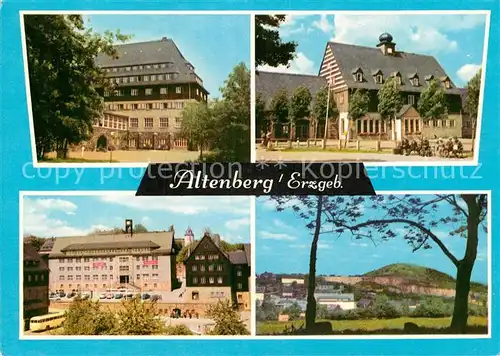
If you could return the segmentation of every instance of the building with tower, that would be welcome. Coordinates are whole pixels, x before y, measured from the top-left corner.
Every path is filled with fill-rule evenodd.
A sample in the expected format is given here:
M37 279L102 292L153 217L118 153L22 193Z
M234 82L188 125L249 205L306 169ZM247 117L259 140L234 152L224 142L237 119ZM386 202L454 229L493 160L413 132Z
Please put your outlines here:
M47 256L50 271L49 282L49 291L80 292L88 292L97 293L120 288L138 291L171 291L179 287L177 279L175 265L177 252L174 241L174 230L172 226L168 231L161 231L134 233L132 220L127 219L122 233L114 232L99 233L83 236L59 237L49 240L42 246L40 253Z
M181 115L185 106L192 102L207 101L209 92L203 87L203 80L198 76L192 63L184 57L180 50L172 39L164 37L160 40L116 45L117 56L113 58L104 54L98 56L95 60L105 73L107 82L114 89L97 88L105 100L105 112L95 123L92 137L82 145L88 150L127 149L160 149L187 148L187 141L177 137L182 121Z
M405 52L397 48L392 35L383 32L375 46L371 47L332 42L326 44L318 75L308 75L266 72L260 71L256 77L256 92L264 99L265 107L269 110L272 99L278 90L285 89L291 96L296 88L301 85L309 88L313 98L320 89L329 87L330 97L335 102L339 112L337 121L331 120L327 129L328 137L334 139L372 139L399 140L403 138L436 137L462 137L462 127L466 121L463 115L462 102L464 90L457 87L437 60L432 56ZM448 108L446 116L438 120L423 120L416 109L421 93L432 80L437 80L445 93ZM291 132L293 139L323 138L325 132L324 121L317 124L313 118L304 118L291 127L288 123L274 123L272 131L275 138L288 138ZM394 76L404 104L394 120L382 120L377 108L378 104L378 92L386 80ZM365 116L354 122L349 117L349 100L356 89L365 89L369 96L369 111Z

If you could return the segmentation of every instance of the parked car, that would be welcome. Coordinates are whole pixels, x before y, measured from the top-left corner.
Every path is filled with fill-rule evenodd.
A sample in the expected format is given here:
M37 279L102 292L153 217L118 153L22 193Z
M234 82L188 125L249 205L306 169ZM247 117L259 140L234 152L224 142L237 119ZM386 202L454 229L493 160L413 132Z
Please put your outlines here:
M130 299L134 297L134 293L130 292L129 292L125 294L125 298Z
M121 299L123 298L123 294L121 293L115 293L114 295L114 299Z
M99 296L100 299L106 299L107 295L106 293L100 293Z
M107 293L106 295L106 299L113 299L114 295L113 293Z
M146 293L144 293L141 295L141 299L144 300L149 300L151 298L150 294Z
M60 293L59 291L59 297L62 298L66 296L66 293L61 291Z

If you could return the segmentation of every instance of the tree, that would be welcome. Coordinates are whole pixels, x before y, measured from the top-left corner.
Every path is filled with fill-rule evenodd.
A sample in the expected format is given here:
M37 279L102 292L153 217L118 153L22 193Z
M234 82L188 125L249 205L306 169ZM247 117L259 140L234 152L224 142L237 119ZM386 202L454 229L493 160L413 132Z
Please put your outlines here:
M193 251L196 247L198 245L199 241L194 241L190 244L186 245L184 245L177 255L176 260L178 263L182 263L188 256L189 253ZM220 249L224 252L228 252L242 250L244 248L242 243L231 244L223 240L221 240L219 245Z
M139 223L140 224L135 224L134 229L134 233L144 233L148 232L148 230L144 225Z
M280 88L275 94L271 101L270 106L270 114L272 118L273 122L273 126L276 124L283 125L287 123L289 116L290 102L287 90L284 88Z
M312 96L309 89L306 87L301 85L296 87L292 96L289 103L290 106L289 111L289 115L290 129L289 133L290 141L292 140L292 129L295 125L297 121L310 116ZM297 135L297 133L294 134Z
M326 123L325 119L333 119L338 117L338 109L335 101L332 97L328 101L328 93L329 87L325 86L318 91L315 96L314 101L312 115L314 117L316 125L315 126L315 138L319 137L318 136L318 127L319 123L324 122ZM328 104L328 110L326 109ZM328 112L328 118L326 117Z
M394 123L397 118L397 116L403 105L403 102L396 79L395 77L389 77L384 83L378 92L378 111L381 117L380 123L379 134L379 141L381 140L382 128L383 122L389 120L392 122L391 125L392 130L394 130Z
M250 333L241 319L239 314L229 299L225 299L223 300L219 300L217 303L209 305L206 311L206 317L215 321L215 328L209 333L212 335L249 335Z
M322 304L318 304L320 305L317 305L316 316L317 319L327 319L330 315L329 311L327 306Z
M264 297L264 299L261 304L261 305L257 307L257 320L259 321L276 320L278 319L279 311L278 307L275 304L272 300L272 299L268 297Z
M24 243L30 243L34 248L35 246L36 251L40 251L41 248L48 239L46 238L38 237L33 235L29 235L24 237Z
M417 109L421 117L425 122L431 120L437 120L441 119L447 115L447 107L445 93L440 83L436 79L432 79L427 87L422 91L421 95L417 105Z
M470 280L477 253L479 228L482 227L486 232L487 196L483 194L464 194L458 195L448 194L444 195L406 195L402 196L390 195L343 197L311 197L307 196L289 197L272 197L277 202L277 210L291 209L298 216L305 220L307 228L312 231L313 239L311 244L310 267L306 316L306 329L315 323L315 302L311 286L315 285L317 243L320 235L331 234L339 236L345 233L350 234L357 239L370 239L374 244L400 236L393 230L394 226L401 225L405 228L404 238L413 251L431 248L435 245L457 268L453 315L450 329L456 333L465 333L468 316L468 297L471 284ZM437 230L448 231L448 236L461 236L467 239L464 256L459 259L449 250L440 237L432 232ZM374 218L374 211L378 212Z
M314 296L314 292L316 287L316 272L317 250L322 224L326 224L324 208L324 204L328 197L324 196L273 196L272 198L276 203L276 207L277 211L282 211L286 209L290 209L296 213L299 217L305 220L306 226L311 232L312 238L309 261L309 268L307 288L307 300L305 317L306 321L305 327L308 332L313 332L315 327L316 313L316 301Z
M213 113L213 125L212 140L211 144L213 153L213 158L218 161L231 162L250 162L250 85L250 72L243 62L234 67L221 89L222 99L215 102L212 109Z
M299 319L301 314L302 310L296 301L290 306L288 307L283 310L283 314L288 315L291 321Z
M87 139L92 130L93 125L101 115L104 108L102 98L96 87L112 88L105 82L103 73L94 60L99 52L116 58L117 52L112 46L115 41L124 41L129 38L118 31L114 33L108 31L102 36L85 27L83 17L79 15L26 15L24 19L32 108L37 154L38 159L43 159L46 154L56 149L58 158L66 158L68 147Z
M101 304L97 301L83 300L78 297L77 296L70 305L68 310L66 311L65 318L63 325L64 335L111 335L117 321L114 314L109 311L99 309Z
M259 131L259 130L265 132L263 133L267 134L269 127L270 122L265 109L265 101L263 98L261 93L257 93L255 100L255 109L256 131L256 137L258 137Z
M164 332L165 335L193 335L193 334L189 328L187 326L183 325L175 325L171 326L165 327Z
M466 113L470 116L472 125L472 147L474 150L474 144L475 136L479 106L479 98L481 83L481 68L468 83L466 87L467 91L466 101L464 108Z
M478 235L480 226L486 231L487 204L487 196L483 194L470 194L452 195L448 194L422 197L413 195L398 196L392 195L382 195L366 198L362 197L348 198L339 197L337 203L327 208L326 212L330 217L329 222L334 226L332 231L339 233L348 232L358 239L367 238L374 240L374 232L384 241L398 236L391 228L395 225L403 225L406 230L404 238L413 251L431 248L435 244L447 258L454 264L457 269L453 315L451 325L451 330L456 333L465 333L468 319L468 296L470 291L471 275L477 255ZM448 236L461 236L467 239L464 256L458 259L443 242L441 237L432 232L440 229L448 231ZM375 209L384 217L378 218L368 218L363 222L361 218L366 215L367 208ZM361 204L366 206L362 213L358 208ZM351 211L357 207L357 212Z
M280 65L288 65L290 61L294 58L294 54L296 49L297 43L293 42L283 42L280 37L278 29L281 23L285 22L286 16L284 15L255 15L255 63L256 67L267 64L272 67L276 67Z
M196 146L200 153L199 158L203 159L203 151L209 144L213 135L212 130L214 126L211 113L206 103L200 102L188 104L181 113L182 120L180 132L181 136L189 140L192 144Z
M349 117L348 118L348 132L351 120L355 122L360 119L364 117L368 111L369 107L369 95L365 90L361 89L356 89L352 94L349 99L348 112ZM347 139L346 141L346 147L347 145Z
M117 314L117 322L114 328L114 334L121 335L157 335L165 332L165 326L163 321L158 318L159 314L156 308L156 302L145 303L138 297L136 297L131 299L122 301L122 309Z

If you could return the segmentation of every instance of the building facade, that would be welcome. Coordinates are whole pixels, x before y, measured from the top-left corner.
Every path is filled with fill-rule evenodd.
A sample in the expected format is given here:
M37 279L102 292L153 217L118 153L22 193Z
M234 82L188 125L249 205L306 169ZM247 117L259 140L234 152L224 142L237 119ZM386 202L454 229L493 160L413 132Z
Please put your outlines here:
M250 253L250 245L245 245L244 251L223 252L220 246L220 238L217 234L212 238L207 232L202 239L198 242L185 261L186 281L186 290L185 295L188 300L195 300L204 303L216 302L219 299L230 299L237 304L240 309L250 309Z
M271 73L261 76L262 72L256 76L256 89L270 98L269 103L277 90L283 86L290 94L299 84L309 87L313 98L319 87L326 85L330 90L331 99L335 101L339 114L336 122L337 130L329 129L328 132L335 132L340 139L373 139L400 140L405 137L410 138L427 137L427 138L456 136L461 138L465 119L462 112L462 98L465 91L456 86L436 59L432 56L409 53L397 50L391 34L385 33L379 37L379 43L373 47L368 47L332 42L327 43L317 79L312 76L305 76L300 80L296 80L295 75ZM416 110L421 93L432 80L437 80L445 93L448 108L446 116L438 120L423 120ZM392 77L396 80L404 105L394 120L383 120L377 111L378 101L378 92L386 80ZM369 109L367 114L355 122L349 118L349 100L356 89L365 89L369 97ZM309 138L306 133L314 132L310 127L313 121L306 119L297 124L296 131L292 136L301 139ZM272 85L258 81L280 80ZM319 129L319 137L324 137ZM327 135L332 138L334 134ZM268 89L274 86L274 90Z
M29 330L29 322L30 318L48 313L49 301L49 267L46 258L38 253L35 248L29 243L24 243L23 250L23 309L24 329Z
M47 245L42 246L41 252L47 255L50 269L49 286L51 291L78 292L85 292L98 293L113 289L123 288L136 291L171 291L179 287L176 276L175 261L177 252L174 243L174 230L168 231L137 233L126 229L127 233L107 233L73 237L56 237Z
M111 147L118 149L162 149L183 148L187 146L186 140L177 138L181 126L183 109L191 102L207 102L209 92L204 88L202 79L198 76L193 65L185 58L173 40L165 37L158 41L132 43L114 46L118 55L113 58L104 54L99 55L96 59L97 64L102 68L106 76L105 80L112 89L98 88L105 101L105 115L94 124L95 131L89 141L84 144L87 150L96 150L99 138L102 142L113 137ZM106 115L121 119L107 120Z

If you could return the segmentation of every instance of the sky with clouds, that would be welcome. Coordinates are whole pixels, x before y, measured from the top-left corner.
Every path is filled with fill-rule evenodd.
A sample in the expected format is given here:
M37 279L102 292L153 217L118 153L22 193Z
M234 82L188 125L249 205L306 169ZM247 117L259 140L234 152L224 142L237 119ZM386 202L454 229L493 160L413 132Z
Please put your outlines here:
M236 65L243 61L250 69L250 17L246 15L139 15L96 15L84 16L87 24L96 32L101 34L108 30L113 31L120 30L121 34L132 35L130 42L136 42L158 40L164 37L172 38L185 58L193 64L196 72L202 79L206 88L210 93L210 97L215 98L220 96L219 89L223 84L229 74Z
M277 69L281 71L308 74L318 74L325 47L327 41L331 41L366 46L375 46L378 42L378 36L384 32L392 33L397 50L434 56L440 63L456 85L463 87L482 65L485 31L486 15L431 15L427 14L391 15L349 15L345 14L329 15L297 15L293 14L288 16L286 20L280 27L280 34L283 40L297 42L296 57L290 64L289 68L282 66ZM259 69L276 71L276 68L265 66Z
M201 238L207 227L214 233L220 234L222 239L232 243L243 242L250 242L250 197L194 197L137 197L133 193L115 193L107 195L91 196L25 196L23 202L23 235L31 234L42 237L57 237L86 235L97 229L111 229L115 227L124 227L125 219L132 219L135 224L139 223L143 224L151 231L159 231L166 230L173 224L176 231L176 237L182 238L188 226L192 228L196 239Z
M433 268L451 275L455 276L456 268L435 244L431 244L431 249L423 249L413 252L402 237L405 235L404 224L394 225L393 231L399 236L388 241L378 242L376 246L370 239L353 239L349 233L344 233L340 236L332 234L322 234L318 243L317 274L333 275L353 275L362 274L393 263L408 263ZM311 231L305 227L306 222L297 216L290 208L277 213L275 202L268 197L259 197L256 201L256 273L270 272L279 273L308 273L310 246L312 239ZM480 228L478 252L475 266L473 271L472 280L487 283L487 234ZM433 231L458 259L464 256L466 239L456 236L449 236L450 225L444 226L440 225ZM381 212L365 203L360 207L364 214L363 221L379 216ZM439 216L448 216L450 211L448 203L438 209ZM430 199L424 195L423 199Z

